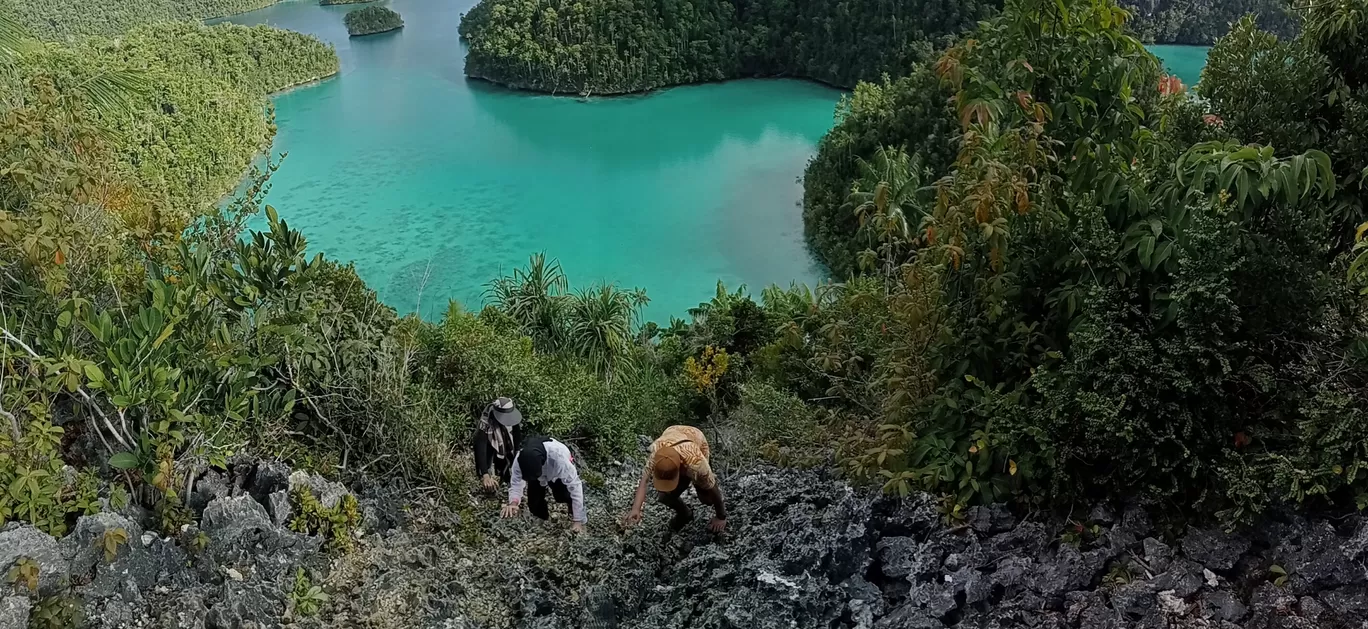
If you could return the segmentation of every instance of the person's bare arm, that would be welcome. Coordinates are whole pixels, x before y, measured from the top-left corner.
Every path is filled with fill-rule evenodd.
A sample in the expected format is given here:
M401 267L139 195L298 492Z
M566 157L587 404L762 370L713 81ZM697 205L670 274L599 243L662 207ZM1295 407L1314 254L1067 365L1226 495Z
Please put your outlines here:
M705 458L698 466L696 484L698 497L702 503L712 506L715 513L713 520L709 523L709 530L715 533L720 533L725 530L727 517L723 496L719 481Z
M648 484L650 477L649 467L643 471L636 493L634 498L631 509L625 518L623 523L626 528L634 525L640 521L642 517L642 510L646 499Z

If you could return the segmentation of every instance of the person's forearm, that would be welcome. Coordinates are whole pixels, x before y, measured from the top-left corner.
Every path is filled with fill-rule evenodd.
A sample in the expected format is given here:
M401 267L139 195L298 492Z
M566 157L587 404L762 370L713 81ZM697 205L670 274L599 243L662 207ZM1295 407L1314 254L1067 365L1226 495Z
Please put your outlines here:
M643 474L634 497L634 500L632 506L632 510L639 511L643 508L646 497L649 477L645 474Z
M474 453L475 466L477 475L482 475L489 474L493 465L492 456L487 437L481 432L477 431L474 436L472 445Z
M715 512L715 517L720 520L726 520L727 516L724 504L723 494L720 487L716 487L711 490L711 502Z
M583 524L588 521L584 503L582 487L582 483L576 482L568 488L571 495L571 507L572 521Z
M524 483L519 465L516 459L511 463L511 471L510 484L508 498L508 504L513 505L519 504L524 487Z

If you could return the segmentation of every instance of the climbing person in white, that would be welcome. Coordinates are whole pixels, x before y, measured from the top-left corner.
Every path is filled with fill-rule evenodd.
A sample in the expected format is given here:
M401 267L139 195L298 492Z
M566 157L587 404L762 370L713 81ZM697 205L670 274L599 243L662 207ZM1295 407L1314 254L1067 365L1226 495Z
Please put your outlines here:
M527 491L528 506L533 515L544 520L549 518L549 510L546 498L546 491L549 487L556 503L569 504L573 532L583 532L586 521L582 484L568 447L549 437L533 436L524 441L514 461L512 468L508 502L501 510L501 515L506 518L517 517L525 486Z

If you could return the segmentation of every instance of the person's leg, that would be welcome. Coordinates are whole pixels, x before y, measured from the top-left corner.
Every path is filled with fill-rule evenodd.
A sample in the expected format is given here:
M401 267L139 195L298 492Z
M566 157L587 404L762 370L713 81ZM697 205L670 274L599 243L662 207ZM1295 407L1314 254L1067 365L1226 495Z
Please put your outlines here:
M549 485L555 502L566 505L568 510L572 508L571 505L572 500L568 486L564 483L560 481L554 481Z
M672 529L678 530L693 520L693 511L681 498L692 483L687 477L683 477L674 491L659 496L659 502L671 508L676 514L669 525Z
M722 494L720 487L715 485L711 488L706 489L695 485L696 494L702 504L712 507L714 513L713 518L725 522L727 517Z
M533 480L527 483L527 496L528 508L533 515L541 519L545 520L549 518L549 513L548 506L546 502L545 487L541 485L539 481Z

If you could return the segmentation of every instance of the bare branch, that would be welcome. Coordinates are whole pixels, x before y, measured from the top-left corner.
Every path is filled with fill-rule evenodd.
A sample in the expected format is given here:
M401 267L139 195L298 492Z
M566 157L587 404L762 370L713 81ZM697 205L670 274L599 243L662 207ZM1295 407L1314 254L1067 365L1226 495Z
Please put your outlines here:
M83 386L77 386L76 391L93 411L101 417L109 431L122 446L127 449L132 449L115 428L109 418ZM40 355L29 346L11 333L8 329L0 327L0 333L8 340L18 346L35 359L42 359Z

